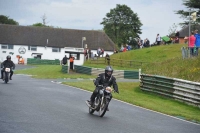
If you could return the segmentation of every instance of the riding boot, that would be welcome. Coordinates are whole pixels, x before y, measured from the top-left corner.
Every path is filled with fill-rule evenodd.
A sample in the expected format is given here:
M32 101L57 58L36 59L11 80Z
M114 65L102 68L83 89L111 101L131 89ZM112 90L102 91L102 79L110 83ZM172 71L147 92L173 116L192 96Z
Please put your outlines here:
M3 79L3 71L1 69L1 78L0 79Z
M10 80L12 80L13 71L12 73L11 71L10 76Z

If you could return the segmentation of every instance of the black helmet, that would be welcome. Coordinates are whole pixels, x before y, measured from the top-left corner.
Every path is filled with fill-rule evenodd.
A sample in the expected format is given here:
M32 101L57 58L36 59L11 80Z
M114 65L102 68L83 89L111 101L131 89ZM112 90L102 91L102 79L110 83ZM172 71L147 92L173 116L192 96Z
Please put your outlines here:
M9 55L5 58L10 59L11 59L11 56Z
M111 76L113 72L113 70L111 66L107 66L105 69L105 72L106 76Z

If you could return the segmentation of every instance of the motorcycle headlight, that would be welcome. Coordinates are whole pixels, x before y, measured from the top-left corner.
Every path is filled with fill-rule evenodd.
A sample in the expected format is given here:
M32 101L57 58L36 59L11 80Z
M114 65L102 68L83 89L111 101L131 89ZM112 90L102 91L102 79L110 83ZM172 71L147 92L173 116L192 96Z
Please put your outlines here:
M111 92L112 92L112 88L110 87L106 87L106 91Z

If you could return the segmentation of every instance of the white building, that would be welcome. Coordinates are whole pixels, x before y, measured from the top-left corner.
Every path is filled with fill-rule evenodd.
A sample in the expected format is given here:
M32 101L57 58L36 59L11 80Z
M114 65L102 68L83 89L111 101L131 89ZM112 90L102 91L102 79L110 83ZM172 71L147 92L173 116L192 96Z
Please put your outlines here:
M71 53L75 58L74 65L82 65L84 62L84 50L83 46L87 46L93 54L97 54L97 48L100 47L104 49L104 57L107 52L109 55L113 54L114 48L115 50L115 45L110 39L104 32L97 31L83 30L62 29L52 28L44 28L40 27L24 26L6 25L0 24L0 62L4 61L7 55L11 56L14 63L18 63L18 59L17 56L22 56L25 60L25 64L28 58L36 58L53 60L57 59L61 60L66 55L68 58Z

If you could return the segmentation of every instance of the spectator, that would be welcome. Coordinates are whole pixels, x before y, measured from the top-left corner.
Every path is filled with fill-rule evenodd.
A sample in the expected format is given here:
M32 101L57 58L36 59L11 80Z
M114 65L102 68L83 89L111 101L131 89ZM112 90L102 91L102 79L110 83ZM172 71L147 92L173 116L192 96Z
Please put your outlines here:
M190 50L190 54L192 58L194 55L194 48L196 39L194 35L194 32L192 32L190 38L189 36L189 40L188 43L189 41L188 45Z
M101 50L100 46L97 50L98 57L100 57L101 53Z
M158 33L156 39L156 44L159 45L160 45L161 39L160 35Z
M71 54L70 56L70 69L73 70L74 60L74 58Z
M127 44L126 43L126 48L127 50L131 50L131 47Z
M104 49L102 48L101 47L101 52L103 58L104 53Z
M184 43L186 44L188 41L188 37L186 35L184 39L185 40Z
M106 53L105 60L106 63L106 59L109 66L110 64L110 55L109 57L108 53Z
M114 54L117 53L119 53L117 52L119 51L114 49Z
M198 57L198 50L200 46L200 34L198 34L198 30L195 30L195 34L194 35L196 39L195 43L196 49L196 54Z
M124 46L123 48L123 52L126 52L127 50L128 49Z
M68 57L67 59L66 55L63 57L62 64L65 65L67 64L67 61Z
M88 54L90 59L92 57L92 53L90 49L88 49Z
M175 43L179 43L179 38L177 36L175 39Z

